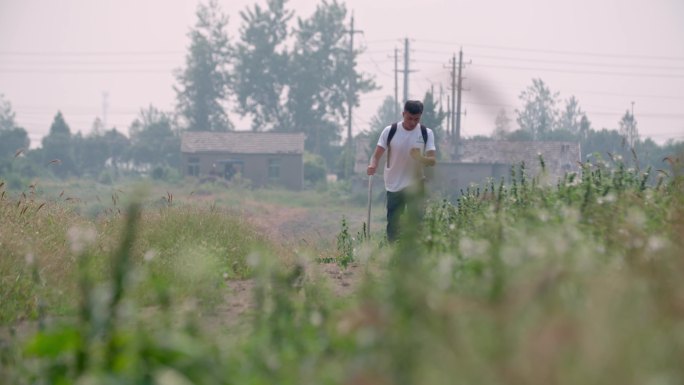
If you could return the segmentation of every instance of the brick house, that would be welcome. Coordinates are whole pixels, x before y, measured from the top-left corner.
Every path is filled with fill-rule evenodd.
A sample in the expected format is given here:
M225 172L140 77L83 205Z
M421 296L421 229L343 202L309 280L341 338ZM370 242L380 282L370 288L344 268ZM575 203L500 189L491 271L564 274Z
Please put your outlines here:
M273 185L295 190L303 189L303 159L305 135L301 133L287 133L236 131L230 132L184 132L181 137L182 169L185 176L194 177L215 177L229 180L239 173L242 178L249 179L254 187L261 187Z

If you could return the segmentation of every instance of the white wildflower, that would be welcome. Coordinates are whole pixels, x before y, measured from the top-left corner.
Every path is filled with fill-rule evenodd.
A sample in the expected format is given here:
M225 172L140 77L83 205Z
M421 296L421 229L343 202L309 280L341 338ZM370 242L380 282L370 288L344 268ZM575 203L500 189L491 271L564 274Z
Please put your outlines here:
M647 219L645 215L641 210L637 209L631 209L628 213L627 218L627 222L632 224L633 225L637 228L642 228L645 226Z
M323 317L320 312L316 311L313 311L310 315L310 322L313 326L317 327L321 325L323 320Z
M647 251L651 253L656 253L661 251L667 247L668 245L668 240L662 237L658 236L652 236L648 239L647 244Z
M146 251L143 257L143 259L145 262L149 262L153 260L156 257L157 253L156 251L151 249L151 250Z
M258 253L250 253L248 256L246 261L249 267L250 266L252 268L256 268L260 263L260 257Z
M80 254L81 253L96 240L97 233L93 228L89 227L83 227L73 226L67 230L67 236L70 246L71 251L76 254Z

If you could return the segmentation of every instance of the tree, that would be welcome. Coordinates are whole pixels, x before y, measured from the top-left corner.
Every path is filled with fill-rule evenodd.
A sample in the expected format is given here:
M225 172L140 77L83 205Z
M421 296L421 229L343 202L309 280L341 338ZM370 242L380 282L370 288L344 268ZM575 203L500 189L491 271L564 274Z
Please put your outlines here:
M0 131L11 130L17 127L15 120L15 114L12 109L11 103L5 100L3 94L0 94Z
M130 141L126 136L119 132L115 127L110 130L106 131L102 137L102 139L106 145L108 157L106 161L110 162L116 172L118 172L119 163L123 161L130 145Z
M395 100L393 96L387 96L381 105L378 109L375 115L371 118L369 130L368 131L372 133L376 133L379 135L383 129L393 123L401 120L401 116L397 116L395 113L396 110L395 105Z
M288 118L283 110L287 94L289 75L289 53L285 45L288 35L288 24L294 13L285 9L286 0L267 0L267 9L263 10L259 5L255 5L250 9L240 12L243 22L240 32L240 41L236 46L234 56L235 61L233 82L231 86L237 98L237 111L242 114L250 115L252 119L252 127L254 131L275 129L288 125Z
M565 108L561 113L557 123L556 130L565 130L575 135L579 135L583 129L582 125L583 123L583 118L586 118L586 114L580 109L578 100L573 96L565 101Z
M49 130L49 134L42 139L42 160L51 167L54 174L62 178L64 178L71 174L76 176L77 170L74 160L74 154L71 135L71 131L60 110L54 118Z
M305 146L308 151L326 156L340 140L341 123L347 116L347 102L358 105L358 95L376 88L373 81L357 71L355 64L359 51L350 52L345 23L346 7L335 0L331 2L324 0L317 7L313 15L307 19L298 19L295 35L295 45L292 53L291 84L287 105L292 121L292 126L285 129L295 131L304 131L307 135Z
M634 117L634 116L628 109L621 119L619 123L619 130L620 135L625 139L626 145L630 148L634 148L636 144L639 140L639 135L637 126L637 122Z
M511 129L511 118L509 118L504 108L501 108L495 119L495 127L494 131L492 135L494 139L501 140L505 140L507 136Z
M587 114L583 114L581 119L580 121L580 125L579 136L581 140L585 140L586 139L588 134L592 129L591 124L589 120L586 115Z
M443 127L443 122L447 115L440 104L435 100L433 90L428 90L425 95L423 101L424 109L421 118L421 124L432 129L435 137L435 143L437 150L437 154L441 153L439 146L439 139L443 137L444 130Z
M228 118L224 106L230 81L230 75L228 67L230 62L230 49L228 36L225 30L229 19L222 12L216 0L210 0L208 4L199 4L196 12L197 22L189 34L191 41L189 52L186 56L186 68L176 74L179 86L174 88L176 92L180 114L185 121L186 129L193 131L226 131L233 128L232 124Z
M150 105L146 110L142 109L138 118L134 120L129 129L131 146L128 151L128 158L138 165L163 166L179 166L180 144L179 136L174 133L172 118L167 114Z
M435 101L433 90L426 91L423 101L424 109L421 118L421 123L434 131L435 135L442 133L444 120L447 114L443 109L439 102Z
M556 107L558 93L553 93L544 83L541 79L533 79L533 84L521 93L519 97L524 105L523 110L516 110L517 116L516 120L521 130L529 132L534 140L540 139L546 133L554 129L558 113Z
M15 114L12 109L11 105L9 101L5 101L2 94L0 94L0 159L14 157L18 150L27 150L31 144L26 130L16 125L15 118Z

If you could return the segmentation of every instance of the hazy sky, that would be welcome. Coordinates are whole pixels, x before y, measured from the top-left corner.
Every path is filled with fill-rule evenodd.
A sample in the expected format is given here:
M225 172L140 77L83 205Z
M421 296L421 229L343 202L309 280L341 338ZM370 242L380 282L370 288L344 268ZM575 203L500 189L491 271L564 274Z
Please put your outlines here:
M616 128L622 115L633 106L640 133L662 143L669 138L684 140L684 0L411 0L347 0L347 9L354 12L356 27L364 31L354 41L367 49L358 61L361 69L374 76L383 89L363 96L354 118L355 131L365 130L385 96L394 95L394 48L403 49L403 38L410 38L411 77L409 97L420 99L431 85L437 93L443 86L446 100L450 59L462 46L465 60L462 133L467 136L491 133L496 115L503 107L512 119L521 105L517 95L539 77L564 100L575 95L595 128ZM0 0L0 92L11 102L19 124L28 129L35 146L48 130L56 111L61 110L72 130L87 133L96 117L102 117L107 93L107 124L125 132L142 108L152 105L164 110L174 109L175 101L173 70L182 66L188 43L187 33L195 21L196 0ZM219 0L230 19L229 31L234 41L241 23L239 11L256 2L244 0ZM309 17L318 1L292 0L287 4L300 17ZM239 129L249 129L249 122L233 117Z

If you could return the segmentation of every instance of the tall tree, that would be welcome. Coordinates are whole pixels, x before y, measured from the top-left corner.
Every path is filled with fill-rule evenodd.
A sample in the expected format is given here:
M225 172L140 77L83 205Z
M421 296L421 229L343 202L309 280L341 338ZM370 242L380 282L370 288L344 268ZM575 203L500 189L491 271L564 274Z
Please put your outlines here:
M237 112L252 117L252 129L256 131L277 129L289 124L288 119L283 109L287 96L287 86L289 79L289 53L285 44L288 37L288 24L294 13L285 9L286 0L267 0L267 6L265 10L258 4L241 12L242 24L240 31L240 40L236 45L234 55L234 78L231 86L237 98Z
M347 104L350 100L354 105L358 105L358 95L376 88L374 82L364 74L357 71L354 62L360 51L350 51L345 23L346 7L335 0L331 2L323 0L309 19L298 19L295 34L295 46L292 54L291 87L288 99L288 110L292 115L293 126L287 129L295 131L304 131L307 135L305 147L308 151L318 154L326 154L341 138L341 124L347 116Z
M554 129L558 114L556 108L558 93L553 93L541 79L533 79L533 84L521 93L519 97L524 105L522 110L516 110L517 116L516 120L521 130L528 132L536 140L542 138L544 134Z
M624 138L626 145L630 148L634 148L636 144L639 140L639 135L637 126L637 122L633 114L628 110L627 110L621 119L619 123L619 130L620 135Z
M230 48L228 35L226 31L228 19L221 10L217 0L209 0L208 4L199 3L196 14L197 21L194 27L189 33L191 44L186 59L185 69L177 72L176 76L179 84L175 89L177 96L179 110L187 129L193 131L226 131L233 128L224 107L230 82L229 66L230 62Z

